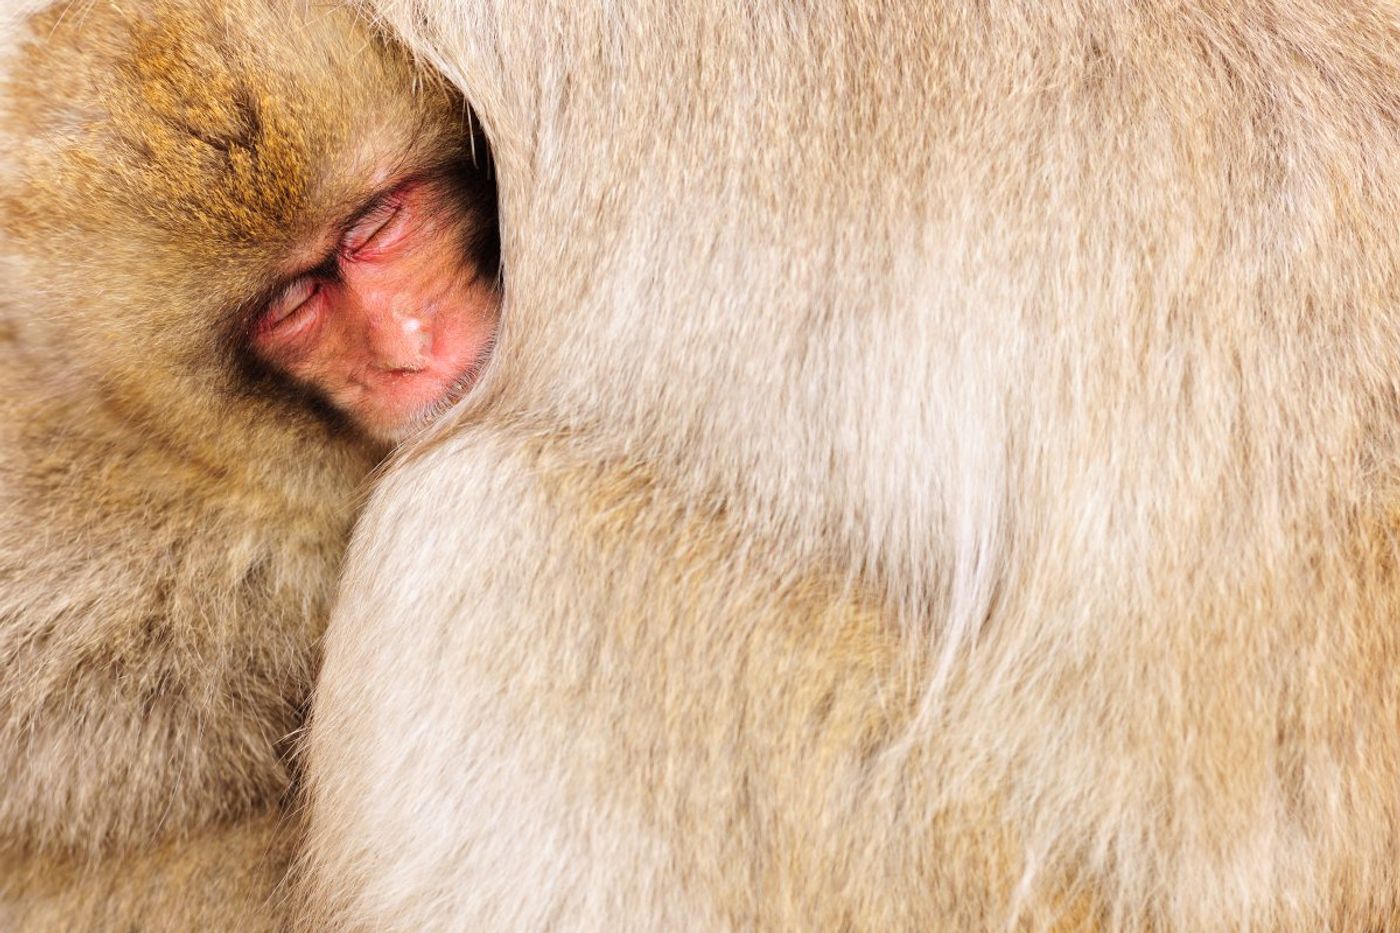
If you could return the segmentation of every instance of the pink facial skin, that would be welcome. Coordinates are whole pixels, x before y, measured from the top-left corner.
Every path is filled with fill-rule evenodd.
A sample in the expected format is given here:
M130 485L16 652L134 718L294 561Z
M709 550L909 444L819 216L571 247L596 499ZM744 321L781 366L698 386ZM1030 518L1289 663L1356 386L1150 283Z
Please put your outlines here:
M434 181L408 181L379 198L340 238L333 260L293 280L254 321L248 334L253 353L301 383L315 388L370 436L393 444L405 438L465 392L489 354L498 316L498 298L492 283L481 278L463 254L461 233L466 220Z

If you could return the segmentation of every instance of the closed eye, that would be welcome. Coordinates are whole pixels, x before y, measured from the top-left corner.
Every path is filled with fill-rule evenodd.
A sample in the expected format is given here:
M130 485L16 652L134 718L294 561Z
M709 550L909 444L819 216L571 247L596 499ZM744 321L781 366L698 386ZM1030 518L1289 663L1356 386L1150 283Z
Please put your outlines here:
M290 336L298 331L313 318L315 300L323 287L318 280L304 275L290 284L270 302L256 323L254 329L256 335L267 335L278 331L280 336Z
M401 220L403 201L398 197L389 197L374 207L357 221L342 238L341 248L347 259L355 259L361 253L371 248L382 249L392 246L402 232L404 225L395 221Z

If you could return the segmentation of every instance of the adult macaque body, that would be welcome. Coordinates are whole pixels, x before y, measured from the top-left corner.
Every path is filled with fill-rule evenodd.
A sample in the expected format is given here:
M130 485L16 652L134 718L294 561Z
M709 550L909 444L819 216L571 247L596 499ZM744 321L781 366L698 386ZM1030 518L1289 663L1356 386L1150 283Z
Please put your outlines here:
M355 929L1329 929L1394 926L1400 841L1400 699L1396 513L1400 488L1400 17L1393 2L1071 2L787 5L530 3L382 1L380 10L467 92L495 146L509 287L497 362L456 423L378 486L350 563L311 725L312 877L323 915Z
M362 28L351 13L286 0L175 0L138 4L100 1L39 11L6 34L0 127L0 545L0 925L8 929L250 929L282 927L276 890L294 838L279 809L291 783L286 753L307 698L329 600L364 480L391 443L413 432L471 385L496 329L494 194L472 157L464 104Z

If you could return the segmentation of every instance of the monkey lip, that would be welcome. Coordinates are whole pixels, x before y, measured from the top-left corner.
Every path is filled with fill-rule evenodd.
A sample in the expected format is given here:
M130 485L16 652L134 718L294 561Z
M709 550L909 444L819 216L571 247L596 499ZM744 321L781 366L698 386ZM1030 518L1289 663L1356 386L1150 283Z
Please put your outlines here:
M381 415L381 433L387 440L400 441L436 420L472 390L492 357L496 339L496 321L466 320L453 316L433 328L433 349L429 365L422 370L385 373L380 391L387 404Z

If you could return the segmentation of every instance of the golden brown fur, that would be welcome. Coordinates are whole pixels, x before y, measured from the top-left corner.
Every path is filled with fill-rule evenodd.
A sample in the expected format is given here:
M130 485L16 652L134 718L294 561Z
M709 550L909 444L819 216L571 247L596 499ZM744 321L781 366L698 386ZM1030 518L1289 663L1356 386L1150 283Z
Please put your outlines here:
M17 856L0 859L0 870L6 878L6 912L0 914L7 929L50 931L79 929L161 931L176 933L203 930L272 931L286 928L290 893L284 880L299 836L284 813L252 814L235 822L196 829L98 862Z
M465 91L493 141L501 191L506 320L494 368L453 428L405 459L378 489L358 536L332 627L310 735L311 889L318 919L346 929L889 929L1360 930L1392 927L1400 900L1400 700L1396 514L1400 483L1400 12L1389 0L929 3L677 4L381 0L381 12Z
M0 925L7 929L273 929L281 924L274 895L293 845L280 808L290 791L289 735L298 727L317 662L317 644L364 479L384 451L296 392L245 366L236 343L249 303L270 284L288 249L363 192L368 165L462 139L464 111L341 10L283 0L94 1L54 6L7 34L0 133L0 586Z

